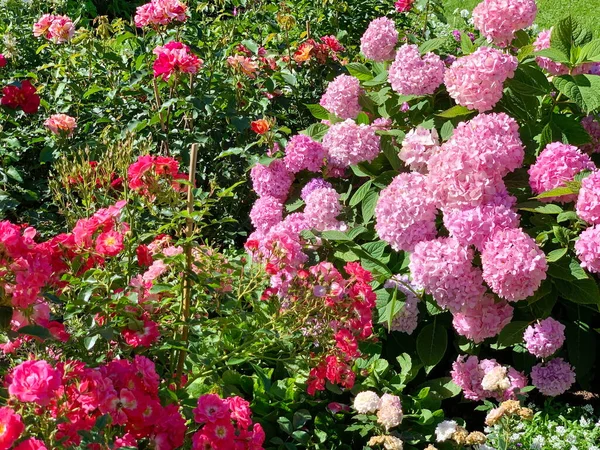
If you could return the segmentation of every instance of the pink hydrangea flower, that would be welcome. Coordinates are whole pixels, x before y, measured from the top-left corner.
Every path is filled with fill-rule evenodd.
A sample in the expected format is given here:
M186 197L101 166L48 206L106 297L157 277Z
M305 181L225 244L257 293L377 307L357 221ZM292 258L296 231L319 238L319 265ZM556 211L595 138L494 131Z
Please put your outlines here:
M480 47L472 54L458 58L445 73L444 79L449 95L459 104L473 110L486 111L492 109L497 102L503 97L503 84L506 79L513 77L518 64L517 58L493 48L485 47Z
M534 193L539 194L563 186L566 181L572 181L575 175L584 170L595 170L595 165L587 154L582 153L577 147L556 142L547 145L537 158L536 162L528 169L529 179L529 183ZM548 202L558 201L562 203L575 201L578 198L576 194L557 197L550 197L541 199L541 201Z
M589 135L591 139L591 142L582 146L581 148L583 152L589 153L600 152L600 124L594 116L590 115L581 120L581 124L585 130Z
M269 196L264 196L257 199L250 212L250 219L255 228L260 232L265 232L282 221L283 219L283 204L276 198Z
M20 415L15 413L14 410L8 407L0 407L0 449L7 450L13 447L14 442L18 439L25 429L25 428Z
M572 367L565 361L561 358L555 358L545 364L541 363L534 366L531 373L532 384L544 395L549 396L557 396L567 391L575 383L575 373Z
M539 56L535 58L538 65L552 75L564 75L569 74L570 69L566 66L560 63L555 62L547 57ZM551 38L552 28L550 29L541 31L538 36L533 45L536 52L550 48L551 44ZM572 75L583 74L590 72L594 67L594 63L587 63L574 67L572 71Z
M600 273L600 225L596 225L588 228L580 234L578 241L575 244L575 251L581 263L581 266L591 272L596 273Z
M473 20L475 28L479 30L489 40L502 47L507 46L514 39L514 35L516 31L526 28L532 25L537 12L537 7L534 0L484 0L473 9Z
M426 174L427 172L427 163L432 156L440 151L438 134L435 128L429 130L419 126L409 131L404 138L401 150L398 157L407 164L411 170Z
M284 161L280 159L276 159L267 166L260 164L255 165L251 170L251 177L254 190L258 196L271 196L283 201L287 198L289 190L294 180L294 175L288 171Z
M507 194L504 196L498 195L493 202L488 203L471 208L459 209L444 209L443 222L450 235L455 238L463 245L474 245L478 250L482 251L487 240L498 230L508 228L518 228L520 216L512 209L517 199Z
M487 294L482 296L474 306L470 307L465 307L454 314L453 321L454 327L459 334L477 343L481 342L485 339L498 335L503 328L510 322L513 316L513 308L505 301L496 302L493 296Z
M10 395L16 397L19 401L26 402L34 402L41 406L46 406L54 397L57 391L61 386L62 380L61 373L45 361L41 360L28 360L15 367L11 373L11 381L8 387L8 391Z
M425 292L432 295L440 307L447 308L452 312L456 312L466 307L474 308L479 304L486 290L484 286L480 269L473 267L472 262L474 255L473 250L460 244L456 239L443 237L432 240L420 242L415 246L414 251L410 256L409 268L415 285L423 286Z
M301 195L301 199L305 201L309 194L318 189L325 188L332 188L333 186L322 178L313 178L302 188Z
M380 138L370 126L363 124L356 124L352 119L348 119L343 122L332 125L324 137L322 142L327 153L329 162L335 166L341 168L367 161L371 161L376 158L380 150Z
M184 22L187 18L186 14L187 6L178 0L151 0L150 2L141 6L136 9L136 14L134 20L137 27L144 27L150 25L166 25L174 21Z
M195 74L203 66L203 61L191 52L188 46L180 42L172 41L165 45L156 47L153 52L157 57L153 64L154 78L161 78L167 81L172 75L180 73L186 73Z
M539 248L535 241L520 228L499 230L488 240L481 254L481 258L483 270L483 278L493 291L501 297L510 301L519 301L533 295L545 278L548 266L544 252Z
M321 143L315 141L307 135L295 135L290 140L285 149L285 156L284 160L286 167L289 172L294 174L303 170L308 170L314 172L319 172L324 165L325 151Z
M393 90L403 95L426 95L433 94L435 91L444 80L445 65L438 55L430 52L422 56L421 55L417 46L413 44L405 44L398 49L394 61L389 69L389 80Z
M321 231L329 229L337 229L341 226L336 217L341 213L342 207L339 194L332 188L321 188L313 191L305 198L306 204L304 211L304 218L311 228Z
M415 291L420 290L414 286L406 275L397 275L385 282L384 287L397 289L405 295L404 305L392 319L390 331L394 331L403 332L411 335L417 327L419 310L418 309L419 298L415 295ZM387 327L386 323L383 324Z
M361 51L366 58L378 62L388 61L394 59L395 47L398 41L398 33L395 27L395 23L386 17L381 17L372 21L361 38Z
M380 238L390 244L395 251L412 251L417 243L435 238L437 234L435 221L437 211L434 201L428 192L428 188L425 175L417 173L404 173L396 176L393 180L380 194L375 210L376 223L375 228Z
M355 119L361 111L361 107L359 103L359 97L362 92L359 80L351 76L342 74L336 77L328 86L320 101L320 105L330 112L343 119Z
M43 124L54 134L60 136L72 136L74 131L77 126L76 120L75 118L65 114L54 114L47 119Z
M576 206L577 215L583 220L591 224L596 225L600 224L600 171L596 171L589 176L585 178L582 182L581 188L578 195Z
M524 333L525 346L530 353L539 358L546 358L554 354L563 344L565 340L565 326L551 317L545 319L527 327Z
M400 398L397 396L386 393L380 398L379 409L377 412L377 422L384 427L388 431L392 428L396 427L401 424L403 417L402 406Z
M371 123L371 127L376 131L385 131L391 129L392 125L392 120L388 118L381 117L376 119Z

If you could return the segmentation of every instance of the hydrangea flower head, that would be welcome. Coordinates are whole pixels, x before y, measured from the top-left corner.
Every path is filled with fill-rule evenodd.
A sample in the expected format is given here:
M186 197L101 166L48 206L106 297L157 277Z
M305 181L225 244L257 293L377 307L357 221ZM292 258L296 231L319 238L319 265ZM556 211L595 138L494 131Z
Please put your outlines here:
M581 263L582 267L593 273L600 273L600 225L596 225L586 229L586 230L581 233L578 240L575 244L575 251Z
M283 204L276 198L269 196L258 197L250 212L250 219L255 228L260 232L265 232L282 221L283 219Z
M583 179L576 203L576 211L578 216L583 220L591 224L596 225L600 224L600 171L596 171L589 176Z
M418 309L419 298L413 292L420 289L412 284L408 276L404 275L396 275L385 282L384 287L397 289L405 294L405 301L403 306L392 319L390 331L394 331L403 332L411 335L417 327L419 310ZM407 287L412 285L412 288Z
M401 424L403 417L402 407L400 397L386 393L382 396L377 414L377 422L388 430Z
M380 397L376 393L372 391L367 390L359 393L355 398L353 406L356 411L361 414L375 413L379 409L381 401Z
M398 41L398 34L394 22L386 17L381 17L372 21L361 38L361 43L360 47L361 51L366 58L378 62L388 61L394 59L395 47Z
M251 170L251 177L254 190L258 196L271 196L283 201L287 198L289 190L294 180L294 175L288 171L283 160L275 159L267 166L260 164L255 165Z
M341 213L342 207L339 194L332 188L322 188L312 191L306 198L306 204L304 212L304 217L311 227L320 231L331 229L339 229L340 223L336 217Z
M343 119L355 119L361 111L361 107L359 103L359 97L362 91L359 80L352 76L343 74L336 77L328 86L320 101L320 105L330 112Z
M506 79L513 77L518 64L516 57L502 52L496 49L488 47L480 47L474 53L459 58L446 70L444 78L448 93L458 104L474 110L485 111L491 110L501 98L503 93L503 84Z
M304 186L301 192L301 199L305 201L308 196L314 191L318 189L325 188L332 188L333 186L322 178L313 178Z
M516 31L526 28L532 25L537 12L537 7L534 0L484 0L473 9L473 20L475 28L479 30L489 40L502 47L507 46L514 39L514 35Z
M556 142L547 145L537 158L536 162L528 169L529 177L529 182L533 192L539 194L563 186L565 181L572 181L575 175L584 170L594 170L595 166L591 159L588 155L583 153L576 147L569 145ZM575 194L565 196L544 198L540 201L549 202L557 201L561 203L575 201L578 196Z
M513 308L505 301L496 302L493 296L485 293L473 307L465 307L454 314L453 321L453 326L459 334L476 343L480 343L487 338L493 337L499 334L502 329L510 322L513 316Z
M299 134L292 137L286 147L284 160L287 170L291 173L296 173L302 170L308 170L314 172L319 172L324 164L325 154L325 150L321 143L315 141L309 136Z
M402 143L402 148L399 154L399 158L407 164L411 170L423 173L427 173L427 164L431 156L435 154L439 151L439 137L436 128L429 130L419 126L409 131L406 135Z
M510 301L519 301L533 295L545 278L548 266L544 252L540 249L534 240L519 228L499 230L488 240L481 255L483 271L483 278L493 291L501 297Z
M389 69L389 80L393 90L402 95L426 95L433 94L438 87L443 82L444 78L445 65L438 55L430 52L422 56L417 46L413 44L406 44L398 49L394 61Z
M371 161L376 158L380 150L380 139L371 126L363 124L356 124L352 119L348 119L342 122L332 125L324 137L322 142L327 154L329 162L334 166L342 168L357 164L366 161Z
M567 391L575 383L575 373L572 367L565 361L561 358L555 358L545 364L541 362L532 368L531 377L533 385L544 395L549 396L557 396Z
M404 173L395 177L392 182L380 194L375 210L376 223L375 228L380 238L390 244L394 250L412 251L418 242L433 239L437 234L435 223L437 210L432 198L428 194L426 177L418 173Z
M565 340L565 326L551 317L549 317L533 325L531 325L525 330L524 335L525 346L530 353L539 358L545 358L554 354L563 344Z

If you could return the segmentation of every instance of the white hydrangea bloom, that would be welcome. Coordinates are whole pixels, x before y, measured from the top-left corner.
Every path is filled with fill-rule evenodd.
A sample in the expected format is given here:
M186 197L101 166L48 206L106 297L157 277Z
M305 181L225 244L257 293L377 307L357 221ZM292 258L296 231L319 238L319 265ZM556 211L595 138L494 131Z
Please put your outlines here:
M354 409L361 414L374 413L379 409L380 404L381 400L375 392L371 391L365 391L360 393L355 397L354 404Z
M457 423L454 421L450 421L446 420L437 425L435 432L436 436L436 440L439 442L443 442L451 438L456 431L457 427Z

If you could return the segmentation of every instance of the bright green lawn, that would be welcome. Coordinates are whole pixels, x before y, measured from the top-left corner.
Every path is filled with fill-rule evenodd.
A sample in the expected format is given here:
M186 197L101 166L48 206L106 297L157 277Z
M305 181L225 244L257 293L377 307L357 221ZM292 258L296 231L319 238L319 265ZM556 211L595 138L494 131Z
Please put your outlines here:
M569 14L574 16L597 35L600 35L600 0L537 0L538 8L538 14L536 22L541 28L548 28L565 16ZM455 9L467 9L472 11L473 7L478 4L480 0L443 0L448 18L450 18Z

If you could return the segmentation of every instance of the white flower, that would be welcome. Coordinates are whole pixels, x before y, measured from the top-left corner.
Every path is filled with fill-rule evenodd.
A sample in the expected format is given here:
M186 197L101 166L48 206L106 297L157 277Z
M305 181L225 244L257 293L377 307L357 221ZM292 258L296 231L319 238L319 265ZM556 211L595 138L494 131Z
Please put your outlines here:
M470 15L470 11L466 9L464 9L460 11L460 14L462 18L468 18Z
M565 427L563 426L557 426L555 431L558 435L563 436L566 432L567 431Z
M457 428L457 423L454 421L443 421L437 425L436 430L435 428L436 440L439 442L443 442L449 439L453 435Z
M582 409L591 414L595 413L594 412L594 409L592 405L591 404L587 404L583 406Z
M381 401L379 405L379 410L377 413L377 422L382 425L388 430L397 426L402 422L403 416L401 405L401 401L399 397L391 394L385 394L381 397Z
M543 436L539 435L532 439L531 450L542 450L542 449L545 444L545 439Z
M375 392L371 391L365 391L360 393L355 397L354 404L354 409L361 414L374 413L379 409L380 404L381 400Z

